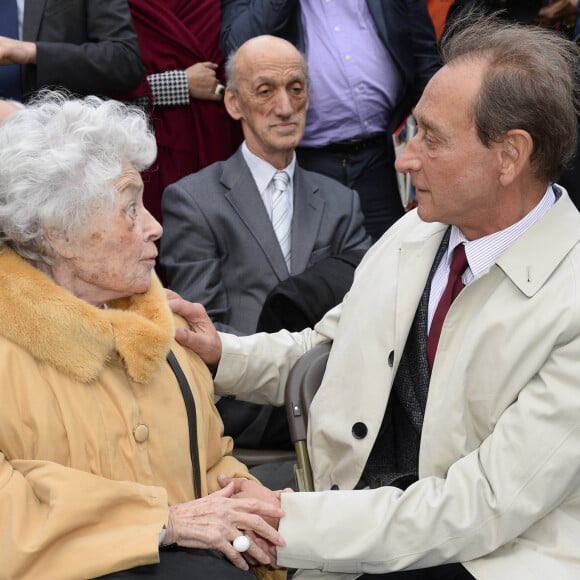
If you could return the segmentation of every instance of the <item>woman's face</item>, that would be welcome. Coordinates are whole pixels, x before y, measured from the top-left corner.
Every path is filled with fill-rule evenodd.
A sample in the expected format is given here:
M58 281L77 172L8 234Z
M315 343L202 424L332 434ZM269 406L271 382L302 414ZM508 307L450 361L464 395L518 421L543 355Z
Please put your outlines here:
M123 165L123 172L114 184L119 193L118 206L113 212L107 209L93 213L89 222L74 239L60 241L53 246L61 258L53 269L53 275L57 283L66 288L76 296L92 304L99 306L111 300L145 292L150 288L151 275L158 252L155 243L162 235L162 227L143 206L143 182L138 172L128 163Z

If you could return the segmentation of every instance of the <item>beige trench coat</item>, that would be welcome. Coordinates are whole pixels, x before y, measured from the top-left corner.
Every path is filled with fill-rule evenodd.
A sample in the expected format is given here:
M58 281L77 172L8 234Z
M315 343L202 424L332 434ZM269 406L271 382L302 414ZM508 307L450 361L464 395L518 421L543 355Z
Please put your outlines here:
M286 514L279 527L288 544L277 551L281 564L308 569L295 578L355 578L363 572L377 573L460 561L479 580L577 580L580 576L580 243L580 216L564 191L552 209L515 242L489 269L465 288L453 304L443 326L431 379L420 446L419 480L404 492L392 487L350 492L359 480L379 429L406 338L436 252L446 227L442 224L425 224L413 211L393 226L363 259L348 297L311 331L240 338L222 335L224 353L216 378L216 391L256 400L281 400L284 379L296 358L315 343L334 340L323 384L311 408L309 440L317 492L285 494L282 501ZM369 434L355 439L352 427L363 422Z

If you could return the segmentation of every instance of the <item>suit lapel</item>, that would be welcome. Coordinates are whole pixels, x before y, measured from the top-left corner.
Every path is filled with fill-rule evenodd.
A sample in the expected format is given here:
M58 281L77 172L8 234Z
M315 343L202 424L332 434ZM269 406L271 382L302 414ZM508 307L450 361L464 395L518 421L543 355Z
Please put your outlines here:
M221 179L222 185L226 188L225 197L239 217L251 236L256 240L279 280L285 280L288 276L288 270L277 239L259 192L249 169L246 164L240 149L224 163Z
M23 40L33 42L37 40L46 0L26 0L24 9L23 28Z
M325 201L316 195L317 189L310 183L303 170L296 166L293 180L294 200L292 226L292 274L301 273L307 268L318 234L322 217Z

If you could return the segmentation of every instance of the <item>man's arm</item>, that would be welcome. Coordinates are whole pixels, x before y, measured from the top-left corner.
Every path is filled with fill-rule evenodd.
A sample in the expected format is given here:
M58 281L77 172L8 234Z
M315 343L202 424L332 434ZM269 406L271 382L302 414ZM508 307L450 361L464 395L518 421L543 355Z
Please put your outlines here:
M294 12L299 6L299 0L282 0L274 3L270 0L222 0L221 6L222 14L222 27L220 37L221 51L226 55L235 50L248 39L264 34L269 34L286 38L285 32Z
M490 434L477 449L453 463L443 476L422 477L405 491L390 486L373 490L333 491L282 496L282 506L286 513L280 524L280 532L288 544L278 551L278 564L291 567L318 568L324 566L326 571L384 573L406 567L419 568L460 561L465 562L492 552L517 537L534 542L534 524L543 518L554 518L542 528L545 539L546 528L566 529L558 526L580 507L580 462L577 457L580 446L580 392L578 385L580 337L576 337L557 346L547 360L500 417ZM349 529L349 538L357 539L345 544L343 531ZM569 506L563 514L557 508L565 503ZM572 544L558 538L559 547ZM336 557L338 549L342 555L341 560Z
M132 22L129 9L125 0L86 0L85 5L84 22L77 22L77 26L86 29L86 41L81 44L53 41L36 41L36 79L35 88L53 85L64 85L68 90L83 94L106 94L114 92L130 91L136 88L142 80L145 68L141 60L138 41ZM71 8L70 17L65 10L60 18L76 17L80 12ZM57 35L58 27L52 35Z

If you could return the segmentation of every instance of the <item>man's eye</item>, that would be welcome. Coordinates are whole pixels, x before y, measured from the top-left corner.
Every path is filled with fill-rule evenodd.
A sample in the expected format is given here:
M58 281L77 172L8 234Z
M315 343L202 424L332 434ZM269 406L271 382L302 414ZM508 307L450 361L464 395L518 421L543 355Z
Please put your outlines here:
M437 140L433 137L428 134L427 133L424 137L424 143L429 147L435 146L437 142Z

